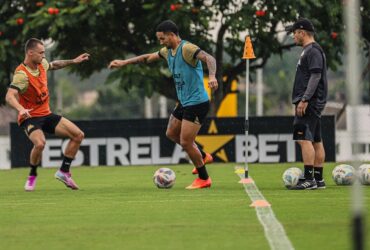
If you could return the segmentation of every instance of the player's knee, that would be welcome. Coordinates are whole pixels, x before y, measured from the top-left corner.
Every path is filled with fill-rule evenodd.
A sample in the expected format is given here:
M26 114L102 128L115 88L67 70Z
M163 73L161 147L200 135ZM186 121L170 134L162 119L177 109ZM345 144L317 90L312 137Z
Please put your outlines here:
M79 143L81 143L83 140L85 136L83 132L81 131L79 131L75 136L73 139L75 141Z
M45 140L38 140L34 145L35 150L39 151L43 151L45 146L46 142Z

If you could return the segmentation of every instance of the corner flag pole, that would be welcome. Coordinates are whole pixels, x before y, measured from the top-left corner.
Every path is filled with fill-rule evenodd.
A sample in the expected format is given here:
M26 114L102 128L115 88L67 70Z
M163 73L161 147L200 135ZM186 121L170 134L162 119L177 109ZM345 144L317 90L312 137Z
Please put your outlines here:
M245 176L246 180L248 177L248 142L249 122L249 65L249 61L250 59L254 59L256 58L254 54L252 43L249 35L247 35L245 39L244 51L242 59L246 59L246 89L245 110L245 164L244 168Z

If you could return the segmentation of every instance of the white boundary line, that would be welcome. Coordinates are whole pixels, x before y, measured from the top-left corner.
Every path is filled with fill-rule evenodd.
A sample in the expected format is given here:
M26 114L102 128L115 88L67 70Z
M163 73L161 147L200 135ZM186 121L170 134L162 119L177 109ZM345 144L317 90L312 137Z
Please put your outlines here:
M271 206L266 207L255 207L256 213L258 218L264 229L266 239L267 239L272 250L295 250L291 242L287 236L285 231L281 223L276 218ZM259 200L266 200L254 182L246 184L243 184L245 190L252 202ZM241 178L239 179L244 179L244 172L237 175ZM239 169L237 166L235 169Z

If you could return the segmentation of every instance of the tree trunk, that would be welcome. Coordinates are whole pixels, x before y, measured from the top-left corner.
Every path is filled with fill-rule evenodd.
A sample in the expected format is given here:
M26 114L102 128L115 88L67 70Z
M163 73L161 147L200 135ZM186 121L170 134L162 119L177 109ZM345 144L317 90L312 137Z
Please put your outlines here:
M222 24L218 32L216 46L215 56L217 69L216 74L216 78L218 82L219 86L217 90L213 93L209 115L213 117L215 117L218 109L222 101L225 96L225 94L224 90L225 84L223 80L223 61L224 41L224 36L228 26L226 24Z

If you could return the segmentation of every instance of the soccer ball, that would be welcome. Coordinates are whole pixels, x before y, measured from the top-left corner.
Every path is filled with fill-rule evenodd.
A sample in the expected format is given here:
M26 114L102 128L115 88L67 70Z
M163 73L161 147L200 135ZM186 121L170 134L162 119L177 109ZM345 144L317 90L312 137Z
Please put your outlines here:
M166 188L166 189L170 188L175 184L176 176L174 171L168 168L160 168L154 173L153 177L153 181L155 185L159 188Z
M352 185L355 180L355 171L353 167L349 165L345 164L340 164L333 169L332 173L332 177L334 181L337 185Z
M288 189L296 186L300 178L303 178L303 173L301 169L296 167L291 167L284 171L282 178L284 183L285 187L289 188Z
M370 164L362 164L359 168L358 175L360 182L364 185L370 185Z

